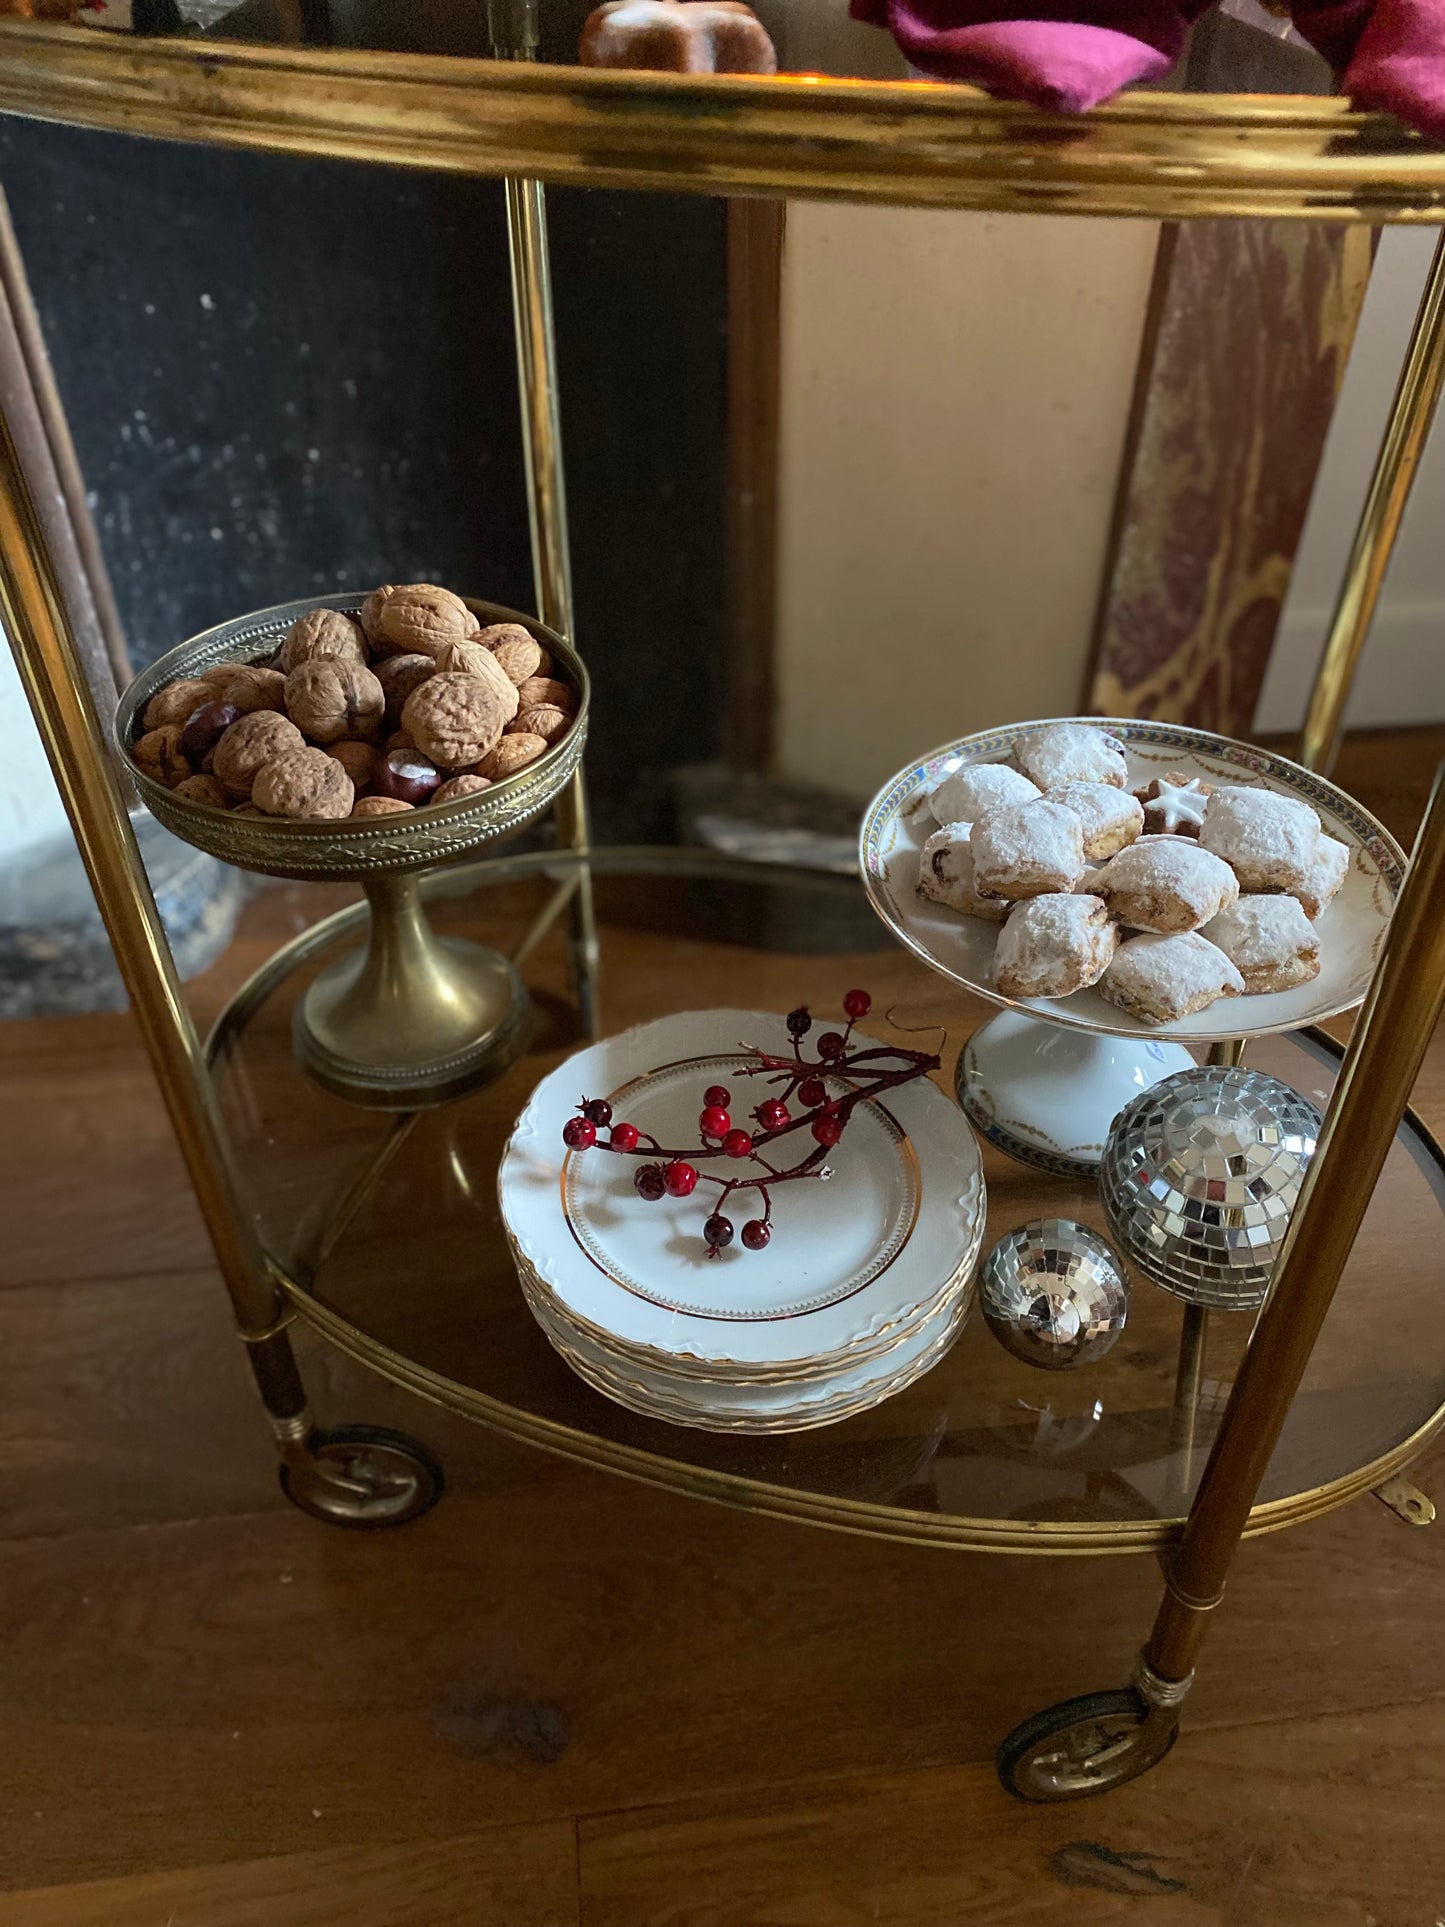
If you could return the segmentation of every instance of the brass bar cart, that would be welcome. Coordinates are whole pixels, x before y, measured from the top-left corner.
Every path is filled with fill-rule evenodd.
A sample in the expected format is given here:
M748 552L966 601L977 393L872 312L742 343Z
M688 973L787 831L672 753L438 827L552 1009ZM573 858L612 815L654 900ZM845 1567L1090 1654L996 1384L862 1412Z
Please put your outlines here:
M1279 1470L1274 1457L1303 1380L1357 1294L1361 1224L1382 1175L1445 1210L1445 1159L1406 1104L1445 995L1445 789L1436 788L1349 1051L1315 1035L1289 1046L1294 1075L1334 1082L1324 1135L1264 1312L1235 1360L1227 1406L1205 1427L1200 1402L1214 1328L1190 1319L1158 1384L1136 1391L1124 1430L1159 1474L1076 1453L1085 1500L989 1509L974 1492L927 1509L906 1496L956 1437L917 1453L917 1426L859 1440L871 1483L801 1454L786 1461L633 1420L530 1364L525 1310L468 1357L425 1304L397 1308L353 1240L384 1246L385 1186L424 1139L434 1167L452 1170L470 1233L483 1206L462 1111L346 1129L325 1211L286 1234L277 1229L281 1177L247 1139L247 1118L289 1066L267 1032L281 1033L291 985L357 926L361 911L340 911L285 947L233 998L204 1046L187 1013L130 825L128 795L66 624L50 560L8 431L0 423L0 608L186 1160L296 1503L335 1524L401 1524L435 1501L441 1473L414 1440L357 1427L321 1432L310 1416L287 1329L296 1318L400 1385L517 1437L628 1476L776 1516L939 1547L1046 1554L1156 1550L1166 1578L1158 1617L1129 1686L1052 1707L1016 1729L999 1752L1005 1784L1027 1798L1069 1799L1106 1790L1154 1765L1173 1742L1201 1643L1240 1538L1314 1516L1401 1473L1445 1425L1445 1372L1399 1422L1365 1426L1347 1455ZM913 83L657 76L538 65L527 5L492 0L493 61L197 41L123 40L60 26L0 22L0 110L134 134L505 178L538 614L570 636L571 600L543 182L1014 211L1445 224L1445 151L1339 101L1136 94L1078 121L1052 117L953 88ZM1445 242L1435 258L1308 708L1304 760L1324 770L1336 749L1350 687L1445 372ZM845 886L692 852L594 850L580 774L558 801L558 851L490 859L448 879L539 892L511 956L528 962L565 919L570 980L584 1035L597 1024L599 917L593 887L616 875L838 894ZM988 1434L990 1451L1029 1461L1027 1447L1000 1422ZM468 1265L496 1264L503 1320L507 1258L467 1252ZM336 1113L300 1116L302 1138ZM908 1471L878 1482L900 1452Z

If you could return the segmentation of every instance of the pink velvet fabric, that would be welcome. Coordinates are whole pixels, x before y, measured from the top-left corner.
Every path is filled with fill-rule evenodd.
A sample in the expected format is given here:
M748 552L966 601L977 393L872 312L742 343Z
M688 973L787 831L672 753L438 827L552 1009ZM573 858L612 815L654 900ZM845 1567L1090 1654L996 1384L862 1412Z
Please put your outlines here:
M1179 58L1190 27L1209 0L1054 0L1029 0L1029 18L1000 15L1008 0L850 0L853 17L889 30L911 64L934 77L972 82L996 94L1061 111L1084 111L1132 84L1159 77ZM1345 88L1357 106L1387 110L1429 134L1445 139L1445 0L1293 0L1296 27L1344 77Z

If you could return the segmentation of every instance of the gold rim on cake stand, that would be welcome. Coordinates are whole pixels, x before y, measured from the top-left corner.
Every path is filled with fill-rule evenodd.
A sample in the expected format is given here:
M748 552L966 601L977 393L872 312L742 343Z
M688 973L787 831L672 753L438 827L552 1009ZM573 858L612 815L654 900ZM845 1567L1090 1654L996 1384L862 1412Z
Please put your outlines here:
M400 815L333 821L298 821L242 815L181 798L135 768L128 753L147 702L166 684L226 662L268 659L297 617L320 607L355 614L362 596L304 598L232 619L181 644L144 670L125 691L115 714L114 741L149 809L175 835L238 868L294 880L359 882L371 910L367 942L322 972L297 1008L294 1036L298 1059L318 1083L346 1099L380 1109L413 1110L449 1100L500 1073L524 1048L529 1004L514 965L495 951L469 941L438 938L427 920L419 887L421 873L474 855L481 846L525 827L553 802L576 770L585 744L589 694L587 672L567 641L532 617L468 597L468 605L483 623L519 622L544 643L578 696L578 714L566 736L530 767L470 797Z

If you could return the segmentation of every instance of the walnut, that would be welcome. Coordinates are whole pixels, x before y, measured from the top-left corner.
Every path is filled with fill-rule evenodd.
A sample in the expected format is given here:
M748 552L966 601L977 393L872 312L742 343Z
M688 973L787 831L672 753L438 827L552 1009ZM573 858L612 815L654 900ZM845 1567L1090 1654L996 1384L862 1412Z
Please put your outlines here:
M220 784L212 775L198 774L187 778L176 785L173 793L194 803L204 804L218 808L227 808L228 800Z
M357 800L351 812L352 818L370 818L402 813L411 813L415 806L411 803L387 796L373 796Z
M480 625L465 603L446 589L425 583L394 588L383 602L375 623L377 646L386 653L422 653L436 656L445 643L462 640L477 633Z
M379 648L378 624L381 612L387 598L395 592L393 585L383 585L372 592L365 598L358 613L358 619L368 642Z
M476 763L493 747L502 734L507 712L492 682L467 674L440 672L414 690L403 708L403 725L421 751L444 769L459 770Z
M550 671L550 658L529 632L519 624L498 624L483 630L478 639L489 650L514 685L520 685L531 677L547 673L543 668L544 658Z
M346 738L328 747L327 753L340 763L352 780L358 794L369 785L375 774L380 752L373 744Z
M575 696L569 685L559 679L542 676L534 676L520 685L518 691L520 709L546 705L559 707L570 716L575 714L577 705Z
M319 609L303 615L291 627L279 653L279 668L288 674L305 662L342 659L366 665L368 658L365 636L360 626L353 618L329 609Z
M248 665L236 661L217 664L201 673L200 678L211 692L211 700L220 700L222 691L230 679Z
M341 819L350 815L354 800L354 787L343 766L321 749L303 746L286 750L264 765L255 778L254 801L267 815L296 819Z
M194 711L213 699L213 692L207 680L195 678L181 678L162 688L147 703L142 719L144 731L152 731L170 724L183 724Z
M303 663L286 678L286 707L291 719L313 743L325 746L345 738L364 738L381 732L385 699L378 679L368 668L347 660L322 660Z
M230 704L245 713L267 710L284 713L286 676L282 673L262 666L226 665L226 680L216 679L213 684L216 700Z
M572 717L555 705L542 704L520 710L513 723L508 726L508 734L526 734L540 737L549 744L559 741L571 727Z
M136 766L144 775L172 790L193 773L181 749L182 727L174 723L153 729L142 735L134 745L132 753Z
M433 657L419 652L382 658L377 664L374 672L382 687L385 701L385 721L393 727L398 723L402 707L414 688L437 671L438 663Z
M493 686L505 712L505 720L509 721L516 714L517 700L516 689L492 653L475 640L446 645L438 654L437 665L442 672L475 675Z
M475 773L498 781L516 773L543 755L548 747L547 739L538 734L521 732L513 733L505 734L489 753L478 763Z
M463 773L450 779L436 790L431 799L433 804L449 803L481 792L492 786L490 779L475 773Z
M258 711L243 716L225 732L214 753L213 772L228 795L242 801L250 799L257 771L284 752L304 747L304 739L294 723L273 711Z

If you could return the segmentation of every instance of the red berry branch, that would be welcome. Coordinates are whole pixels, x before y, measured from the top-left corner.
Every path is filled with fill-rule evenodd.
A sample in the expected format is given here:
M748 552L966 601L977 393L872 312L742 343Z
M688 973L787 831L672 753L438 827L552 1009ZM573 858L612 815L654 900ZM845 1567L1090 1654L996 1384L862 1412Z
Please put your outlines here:
M838 1144L856 1107L939 1068L940 1057L889 1045L850 1051L854 1025L872 1009L869 993L855 988L843 997L846 1029L824 1031L816 1040L817 1061L804 1058L801 1041L811 1033L814 1021L807 1007L795 1008L786 1019L793 1055L780 1056L745 1045L754 1061L738 1070L741 1078L763 1078L778 1089L750 1112L756 1131L733 1124L731 1091L719 1084L707 1088L698 1120L699 1146L667 1148L626 1120L615 1120L607 1099L584 1097L562 1131L564 1142L573 1152L596 1149L643 1158L632 1180L640 1196L650 1201L691 1196L700 1182L716 1185L720 1192L702 1230L709 1257L716 1257L734 1240L734 1225L722 1208L736 1191L755 1190L761 1198L761 1214L742 1224L741 1242L748 1250L763 1250L772 1236L772 1188L807 1178L831 1179L825 1156ZM776 1162L767 1153L780 1141L806 1129L813 1147L791 1164ZM721 1176L697 1167L704 1159L725 1158L751 1166L746 1175ZM828 1079L843 1089L830 1092Z

